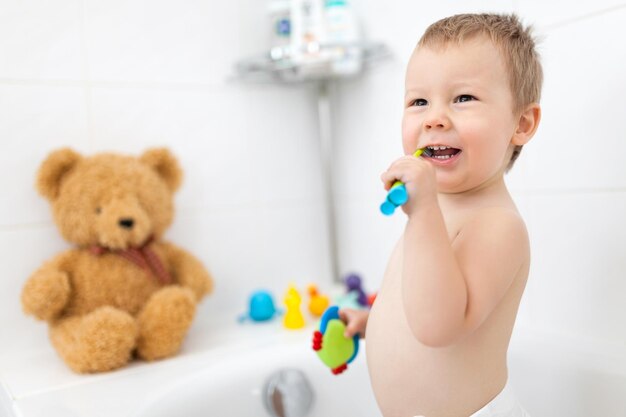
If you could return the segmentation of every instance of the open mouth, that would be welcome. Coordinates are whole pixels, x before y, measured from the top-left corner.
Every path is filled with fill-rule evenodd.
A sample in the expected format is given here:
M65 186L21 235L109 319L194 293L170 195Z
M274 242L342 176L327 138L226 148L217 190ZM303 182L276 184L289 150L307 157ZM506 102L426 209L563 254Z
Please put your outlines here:
M430 158L441 160L446 160L452 158L461 152L461 150L453 147L438 145L433 146L427 146L425 149L424 155Z

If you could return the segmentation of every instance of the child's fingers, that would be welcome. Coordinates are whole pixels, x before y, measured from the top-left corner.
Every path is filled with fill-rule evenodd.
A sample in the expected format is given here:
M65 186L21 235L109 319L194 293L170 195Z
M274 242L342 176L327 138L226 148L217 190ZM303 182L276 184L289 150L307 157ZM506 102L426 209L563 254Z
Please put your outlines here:
M384 184L385 189L389 190L393 184L397 181L402 181L403 175L406 171L410 164L417 159L413 156L405 156L398 159L392 163L386 171L381 174L381 180Z
M381 180L384 184L385 189L388 191L397 180L406 183L416 177L416 172L422 172L432 168L428 163L411 155L402 157L392 163L390 167L386 171L381 174Z
M360 330L357 323L354 320L348 324L344 333L344 337L348 338L352 338L357 334L358 334Z
M351 338L358 334L360 337L364 337L365 325L367 321L368 314L362 311L351 309L343 309L339 311L340 319L346 324L346 328L344 332L344 337Z
M381 180L384 184L384 187L387 192L396 181L401 180L401 171L396 167L392 167L381 174Z
M339 309L338 314L339 314L339 318L347 325L348 324L350 320L350 316L351 310L349 309Z
M346 328L344 333L344 337L349 338L353 337L358 331L356 328L356 321L354 318L353 310L349 309L339 309L339 315L340 319L346 324Z

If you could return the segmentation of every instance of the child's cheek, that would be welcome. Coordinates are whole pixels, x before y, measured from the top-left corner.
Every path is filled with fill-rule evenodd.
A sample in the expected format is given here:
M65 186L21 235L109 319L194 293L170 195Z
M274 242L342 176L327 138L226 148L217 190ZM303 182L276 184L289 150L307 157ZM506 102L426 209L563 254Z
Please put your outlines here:
M502 131L497 121L492 120L491 124L475 120L465 122L459 129L462 145L469 153L467 154L472 159L476 174L485 175L490 175L498 169L506 151L506 143L501 139Z
M403 150L405 155L413 154L417 148L418 141L419 137L419 124L414 118L410 118L404 117L402 124L402 140Z
M461 124L457 124L457 130L461 138L461 144L463 147L480 148L482 152L486 151L485 147L489 147L491 140L490 130L489 126L476 120L466 120Z

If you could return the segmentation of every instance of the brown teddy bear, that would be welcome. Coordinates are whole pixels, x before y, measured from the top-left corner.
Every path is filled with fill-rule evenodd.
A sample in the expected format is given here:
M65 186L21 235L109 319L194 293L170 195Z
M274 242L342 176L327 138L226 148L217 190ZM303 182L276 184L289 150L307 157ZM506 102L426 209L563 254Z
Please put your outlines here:
M138 158L108 153L85 157L67 148L52 152L39 169L37 183L38 191L50 201L56 223L63 237L77 246L58 255L46 263L29 278L23 289L21 300L25 312L49 323L51 341L62 358L74 370L80 373L106 371L126 365L134 353L143 359L153 360L170 356L178 351L195 314L196 305L212 288L212 279L201 263L187 251L161 239L174 216L173 195L181 183L182 172L176 160L167 149L150 149Z

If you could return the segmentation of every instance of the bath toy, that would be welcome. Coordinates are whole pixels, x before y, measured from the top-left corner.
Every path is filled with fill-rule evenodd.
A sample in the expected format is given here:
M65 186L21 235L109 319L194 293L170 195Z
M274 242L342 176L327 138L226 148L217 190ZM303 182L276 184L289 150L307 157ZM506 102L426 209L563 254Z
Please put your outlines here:
M396 208L404 204L408 201L408 195L404 183L400 181L395 181L388 192L386 200L380 205L380 210L383 214L388 216L393 214ZM414 152L413 156L418 157L424 154L431 157L433 152L426 148L421 148Z
M298 291L292 286L290 286L285 296L284 300L286 307L286 311L283 323L285 328L290 329L299 329L305 326L304 318L300 310L301 297Z
M360 310L364 308L358 303L358 294L355 290L346 294L340 295L335 296L333 300L334 300L334 304L338 306L342 309L347 308Z
M375 292L369 295L368 296L368 304L371 308L372 307L374 303L377 296L377 293Z
M249 299L249 311L238 318L239 323L249 319L258 322L266 321L271 319L282 312L275 308L274 300L270 292L265 290L259 290L252 293Z
M319 318L329 306L330 302L328 297L319 293L316 285L312 284L308 288L308 292L310 296L310 300L308 306L310 313Z
M344 281L346 285L349 292L354 291L358 294L357 299L358 304L363 307L369 306L366 293L363 289L362 284L362 280L360 276L356 274L350 274L345 277Z
M316 351L317 355L324 364L329 367L334 375L340 374L346 370L348 364L352 362L358 353L359 341L359 334L351 338L346 338L344 334L346 326L340 319L338 314L339 306L331 306L323 314L320 322L319 329L313 333L312 348Z

